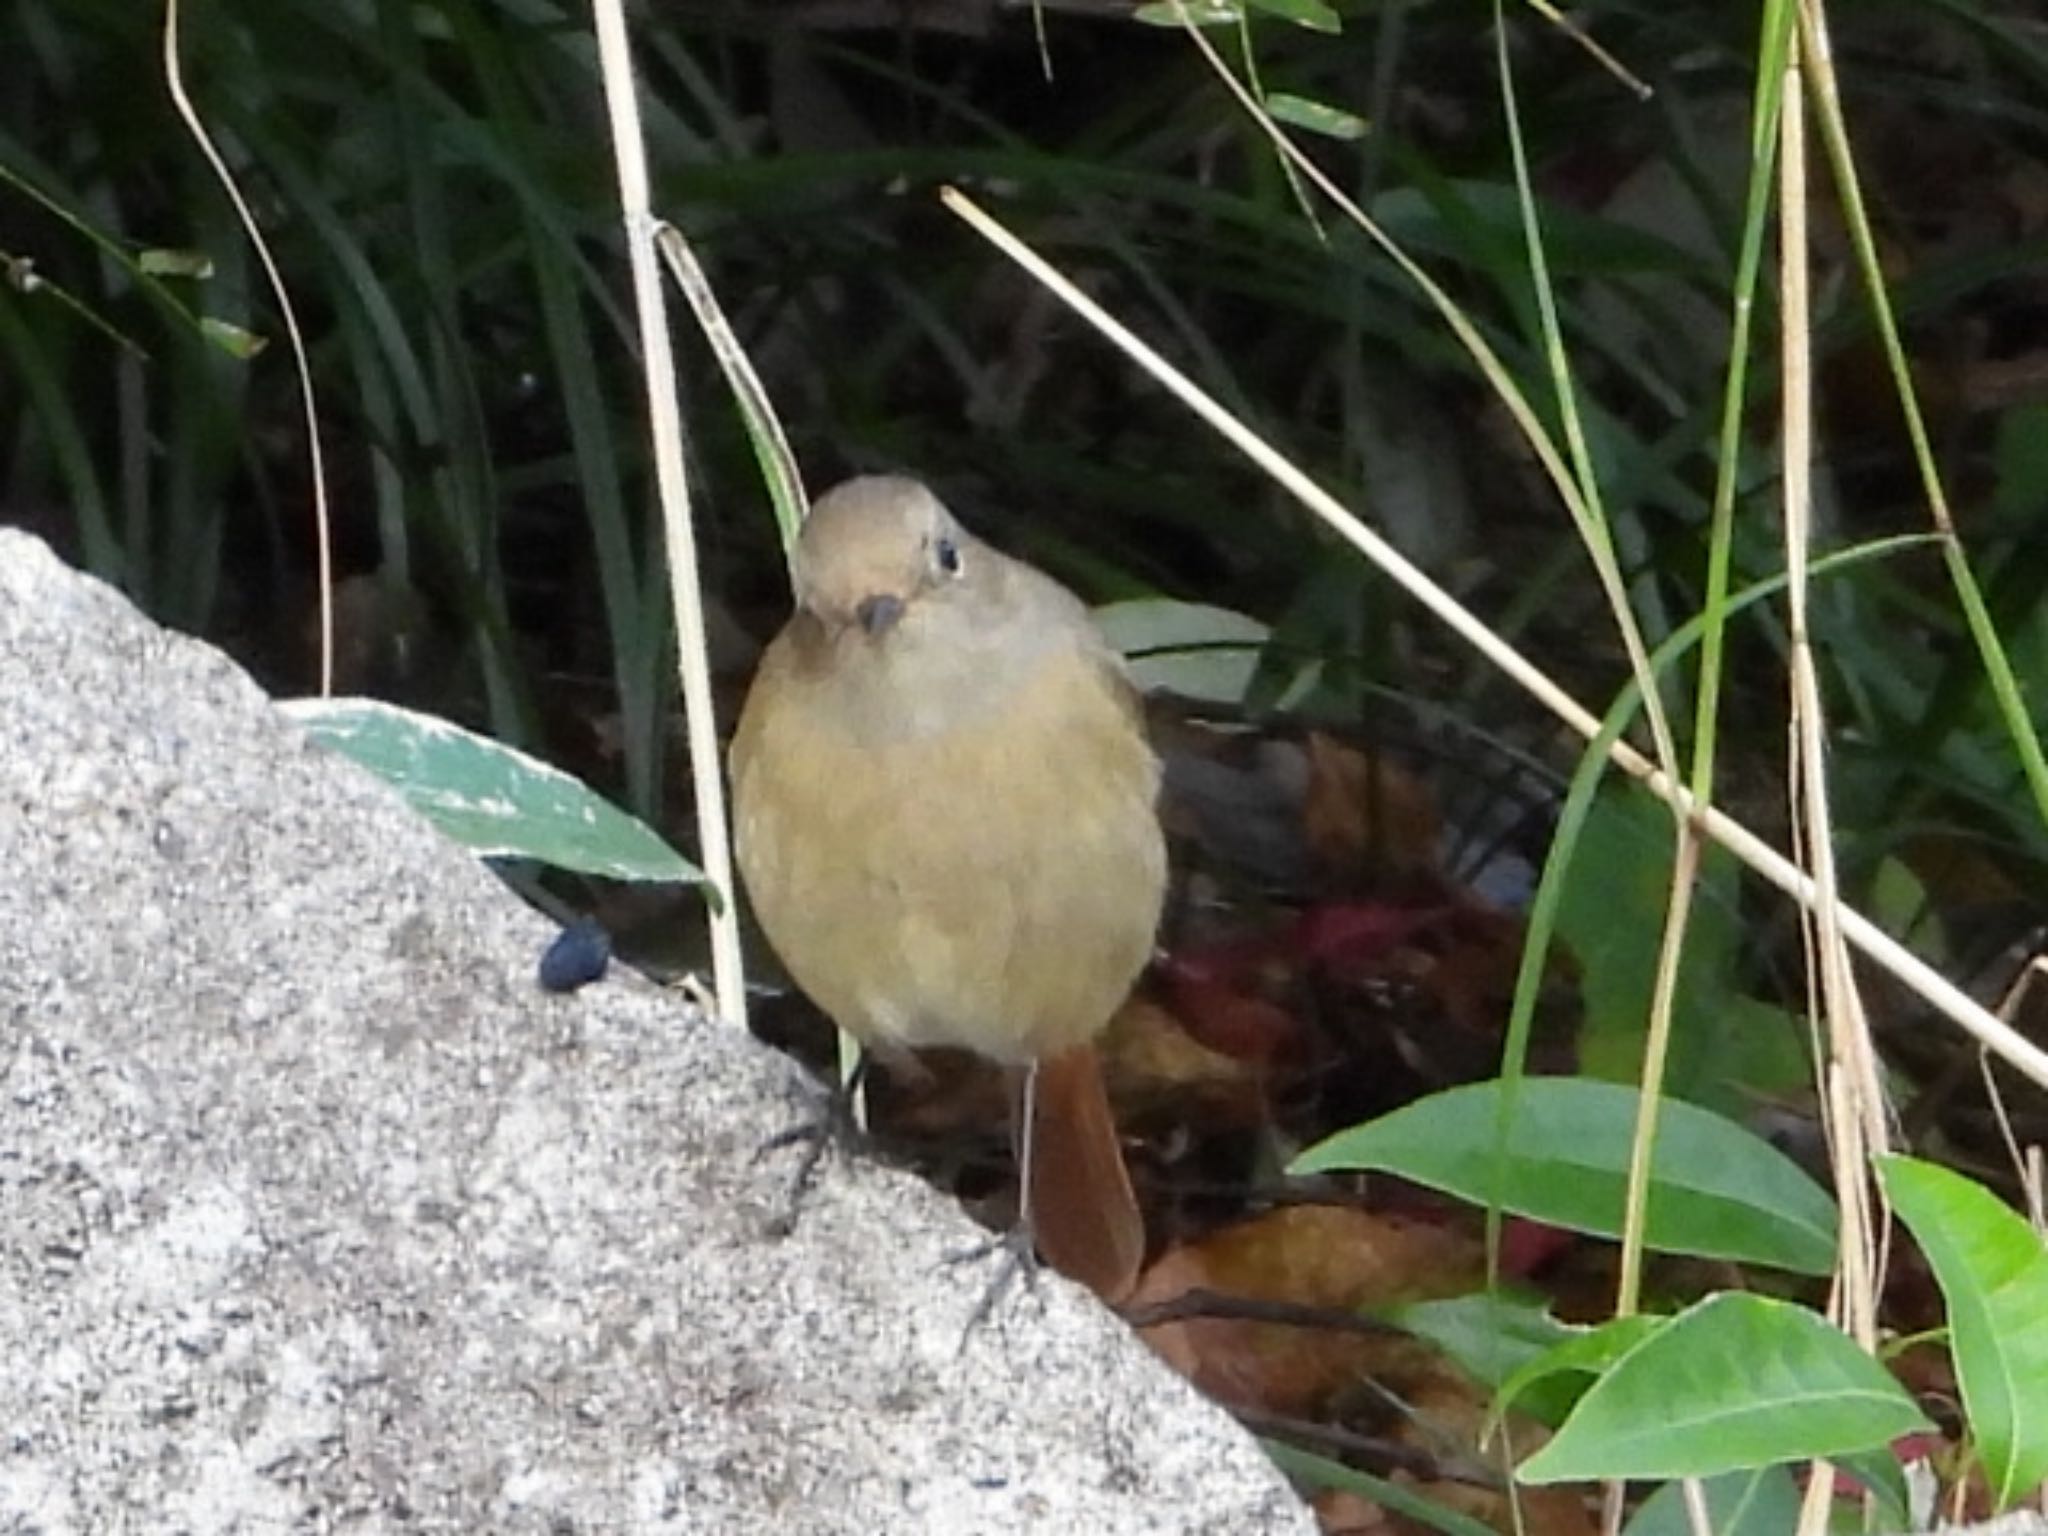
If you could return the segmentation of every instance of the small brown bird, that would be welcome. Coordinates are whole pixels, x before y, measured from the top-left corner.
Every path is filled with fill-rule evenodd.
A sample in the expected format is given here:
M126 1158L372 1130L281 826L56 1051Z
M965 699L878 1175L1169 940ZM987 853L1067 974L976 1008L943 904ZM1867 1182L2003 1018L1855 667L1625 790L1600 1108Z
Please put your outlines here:
M1159 778L1133 686L1081 603L1057 582L973 538L925 486L904 477L862 477L836 487L812 507L793 562L797 610L763 657L731 746L738 862L760 924L797 984L841 1026L885 1059L919 1047L960 1047L1014 1069L1022 1208L1043 1258L1113 1302L1129 1290L1143 1256L1143 1232L1093 1044L1148 959L1162 905L1167 861L1155 804Z

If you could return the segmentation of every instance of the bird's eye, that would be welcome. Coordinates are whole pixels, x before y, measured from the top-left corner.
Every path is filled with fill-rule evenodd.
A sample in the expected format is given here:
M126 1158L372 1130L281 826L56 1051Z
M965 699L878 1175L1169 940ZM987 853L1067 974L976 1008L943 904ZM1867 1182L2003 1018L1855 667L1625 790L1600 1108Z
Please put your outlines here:
M960 550L956 542L949 537L941 536L936 541L933 548L933 555L938 568L947 575L956 576L961 573L963 562Z

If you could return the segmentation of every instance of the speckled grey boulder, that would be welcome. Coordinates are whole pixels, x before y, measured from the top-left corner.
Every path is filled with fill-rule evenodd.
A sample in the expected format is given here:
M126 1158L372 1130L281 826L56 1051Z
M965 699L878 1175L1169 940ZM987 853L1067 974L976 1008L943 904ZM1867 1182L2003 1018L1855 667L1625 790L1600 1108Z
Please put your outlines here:
M756 1146L794 1113L787 1065L646 985L617 979L566 998L542 994L531 978L547 928L369 778L307 745L233 665L202 645L161 631L27 537L0 531L0 1532L1077 1532L1309 1532L1312 1522L1249 1439L1168 1374L1087 1298L1050 1279L960 1346L982 1276L940 1263L969 1231L959 1214L905 1176L833 1166L793 1239L770 1234L791 1166Z

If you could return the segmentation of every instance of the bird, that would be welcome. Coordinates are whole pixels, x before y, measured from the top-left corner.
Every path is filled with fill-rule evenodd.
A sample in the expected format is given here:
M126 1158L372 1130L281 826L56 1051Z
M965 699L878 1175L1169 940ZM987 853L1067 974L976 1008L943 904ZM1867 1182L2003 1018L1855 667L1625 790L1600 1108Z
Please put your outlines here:
M877 1058L900 1063L921 1048L961 1048L1008 1069L1020 1180L1020 1226L1045 1262L1113 1303L1132 1288L1144 1256L1144 1233L1095 1043L1151 958L1164 902L1168 859L1157 807L1160 777L1135 686L1080 599L1049 576L977 539L924 483L904 476L872 474L841 483L813 503L791 554L795 610L763 654L729 747L737 865L760 927L796 985Z

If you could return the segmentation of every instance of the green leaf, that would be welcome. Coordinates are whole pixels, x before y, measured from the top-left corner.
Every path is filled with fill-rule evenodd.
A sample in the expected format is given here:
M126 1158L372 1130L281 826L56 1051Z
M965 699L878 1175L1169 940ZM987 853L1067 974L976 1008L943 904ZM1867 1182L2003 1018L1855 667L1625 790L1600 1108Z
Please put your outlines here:
M1491 1527L1468 1515L1431 1503L1406 1486L1278 1441L1264 1440L1260 1443L1277 1467L1294 1482L1308 1487L1344 1489L1361 1494L1393 1512L1449 1536L1496 1536Z
M1198 27L1235 26L1243 20L1243 8L1229 0L1190 0L1182 7L1178 7L1169 0L1152 0L1132 12L1134 20L1147 25L1173 27L1181 26L1183 10L1188 22Z
M1557 1321L1540 1298L1509 1293L1488 1294L1483 1292L1453 1298L1409 1303L1381 1310L1377 1315L1433 1344L1482 1385L1497 1390L1513 1373L1584 1331Z
M215 268L211 255L203 250L151 248L140 252L136 259L138 269L145 274L202 280L213 277Z
M1516 1475L1528 1483L1607 1479L1698 1477L1875 1449L1906 1433L1931 1427L1910 1396L1879 1364L1828 1322L1800 1306L1747 1293L1725 1293L1705 1298L1652 1333L1601 1377L1550 1442L1524 1462Z
M1880 859L1872 876L1866 908L1869 916L1887 931L1899 936L1918 956L1940 969L1951 964L1951 951L1938 910L1923 881L1906 861L1892 854Z
M1780 1005L1745 995L1725 996L1712 1020L1711 1061L1718 1078L1700 1082L1688 1097L1710 1109L1737 1114L1753 1110L1758 1103L1797 1098L1814 1082L1810 1038L1804 1020Z
M1540 1355L1527 1360L1500 1385L1492 1412L1495 1416L1520 1403L1524 1411L1532 1411L1521 1399L1540 1387L1548 1389L1538 1394L1538 1403L1565 1395L1571 1405L1582 1396L1586 1383L1562 1378L1598 1377L1652 1333L1667 1325L1666 1318L1638 1314L1610 1319L1594 1327L1566 1330L1568 1335ZM1562 1412L1544 1422L1556 1423L1567 1415Z
M1880 1171L1888 1197L1925 1252L1947 1302L1952 1350L1968 1421L1995 1505L2001 1510L2048 1479L2048 1247L2023 1219L1980 1185L1934 1164L1902 1156L1881 1158Z
M1093 618L1113 646L1125 656L1134 679L1141 689L1166 691L1193 700L1234 705L1242 703L1270 633L1259 621L1223 608L1162 598L1140 598L1105 605L1094 610Z
M1557 930L1580 964L1584 1016L1579 1038L1579 1070L1620 1083L1639 1081L1673 866L1673 822L1668 808L1631 784L1603 788L1587 817L1558 909ZM1709 849L1703 857L1674 995L1673 1033L1666 1088L1682 1096L1733 1111L1740 1087L1728 1081L1720 1024L1728 1002L1742 933L1736 903L1739 876L1735 862L1724 850Z
M1505 1159L1495 1157L1502 1088L1498 1082L1467 1085L1430 1096L1380 1119L1339 1133L1299 1155L1291 1172L1379 1168L1471 1200L1579 1231L1618 1239L1622 1229L1628 1161L1639 1097L1633 1088L1579 1078L1533 1078L1519 1083ZM1645 1242L1654 1250L1763 1263L1809 1274L1827 1274L1834 1262L1834 1207L1826 1192L1782 1153L1732 1121L1676 1099L1663 1102L1646 1215Z
M211 316L204 316L199 321L199 332L211 343L235 359L245 361L259 355L268 346L268 339L234 324Z
M1702 1489L1710 1515L1709 1528L1716 1536L1784 1536L1798 1527L1802 1494L1790 1473L1784 1467L1768 1467L1705 1478ZM1679 1482L1671 1482L1658 1489L1639 1509L1625 1528L1625 1536L1696 1536Z
M1592 1378L1636 1339L1627 1327L1655 1326L1653 1319L1625 1319L1596 1328L1576 1327L1558 1321L1537 1297L1503 1292L1405 1304L1380 1311L1382 1317L1431 1343L1477 1382L1496 1393L1495 1415L1510 1407L1552 1426L1562 1421Z
M622 880L702 882L704 875L642 823L607 803L575 778L501 744L437 718L366 699L302 699L279 706L316 741L355 762L395 787L410 805L454 841L483 856L531 858L560 868Z
M1856 1479L1876 1501L1877 1530L1908 1530L1916 1524L1911 1515L1911 1496L1905 1468L1888 1445L1865 1452L1840 1455L1833 1459L1834 1468Z
M1341 33L1342 25L1338 13L1323 0L1246 0L1251 9L1291 22L1307 29L1334 35Z
M1332 139L1350 142L1364 137L1368 130L1368 123L1363 117L1318 101L1283 92L1270 92L1263 98L1263 107L1274 119Z

